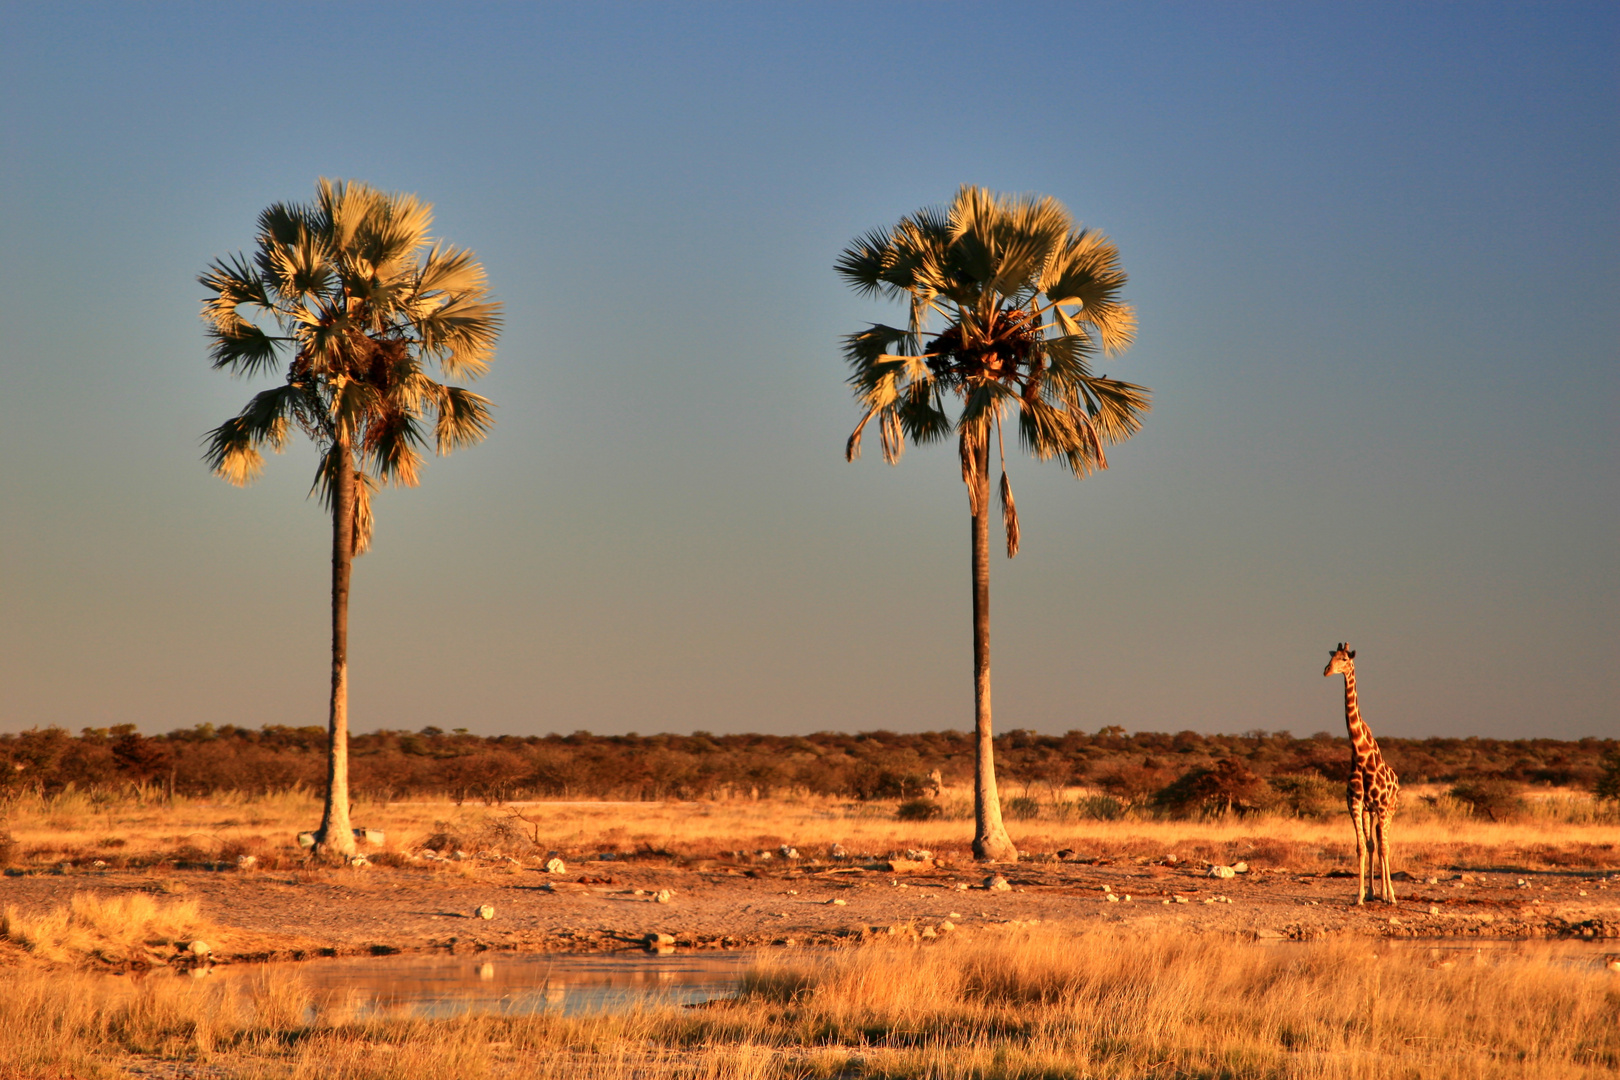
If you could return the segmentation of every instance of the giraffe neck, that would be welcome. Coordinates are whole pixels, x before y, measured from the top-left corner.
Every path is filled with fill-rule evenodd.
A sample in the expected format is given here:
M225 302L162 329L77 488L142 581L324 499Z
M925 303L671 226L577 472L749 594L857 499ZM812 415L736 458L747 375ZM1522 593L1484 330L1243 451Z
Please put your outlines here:
M1378 754L1377 746L1370 730L1360 716L1353 665L1345 673L1346 721L1355 759L1360 762Z

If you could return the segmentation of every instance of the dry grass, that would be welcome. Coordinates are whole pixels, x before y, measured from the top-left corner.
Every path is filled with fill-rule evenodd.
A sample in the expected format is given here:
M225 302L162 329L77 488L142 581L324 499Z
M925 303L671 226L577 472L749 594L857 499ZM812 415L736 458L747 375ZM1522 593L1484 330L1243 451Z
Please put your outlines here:
M469 848L520 854L660 851L698 859L792 844L807 856L822 855L836 842L855 853L880 854L917 847L965 858L970 834L967 792L945 792L946 817L930 821L896 821L894 805L810 797L680 803L528 803L514 808L445 802L369 804L356 807L355 821L388 834L384 856L412 851L434 833L451 833ZM239 855L254 855L260 868L289 867L303 860L294 837L320 819L319 801L307 792L175 800L96 800L72 792L16 803L3 823L13 837L11 861L21 866L61 864L151 867L179 864L233 865ZM1083 855L1203 858L1318 871L1354 864L1350 829L1342 814L1321 820L1267 815L1177 821L1129 812L1116 820L1099 820L1068 812L1085 793L1068 790L1045 802L1039 818L1009 822L1009 831L1025 852L1052 852L1070 847ZM1548 792L1533 800L1520 821L1494 822L1469 817L1437 789L1407 791L1392 837L1398 861L1421 867L1506 865L1532 869L1607 867L1620 861L1613 817L1583 792Z
M125 1075L121 1067L159 1056L206 1063L218 1076L336 1080L505 1077L845 1077L1017 1078L1406 1077L1438 1080L1533 1076L1555 1080L1613 1075L1620 1066L1620 977L1592 963L1573 965L1536 946L1444 965L1426 951L1339 941L1268 948L1182 932L1139 938L1104 932L1017 931L931 945L870 946L827 955L789 954L750 973L729 1007L694 1011L660 1008L604 1017L472 1016L433 1021L399 1016L358 1019L340 1003L317 1001L291 973L269 971L226 985L173 977L144 980L23 975L0 998L0 1077Z
M176 947L201 939L219 942L221 929L202 917L195 901L160 903L146 894L101 894L79 893L72 896L68 905L28 916L9 904L0 917L0 942L16 947L39 960L57 963L81 963L93 960L114 964L145 963L173 958Z

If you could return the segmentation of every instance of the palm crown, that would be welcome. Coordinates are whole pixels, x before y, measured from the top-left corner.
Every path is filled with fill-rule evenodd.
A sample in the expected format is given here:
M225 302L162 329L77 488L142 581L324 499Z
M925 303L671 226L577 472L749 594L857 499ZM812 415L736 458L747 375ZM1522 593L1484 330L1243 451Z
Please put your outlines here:
M1149 391L1140 386L1091 373L1091 362L1099 351L1113 353L1129 345L1135 331L1135 315L1119 294L1126 281L1115 246L1102 234L1077 228L1067 211L1053 199L999 195L964 185L949 208L929 208L864 236L842 252L835 268L861 294L907 302L910 316L905 328L877 324L845 338L844 353L853 370L849 380L865 411L845 449L849 460L859 455L864 426L878 418L884 458L894 464L902 454L906 437L923 444L957 432L962 466L975 514L980 512L980 474L992 426L1000 443L1002 415L1016 405L1020 441L1039 459L1060 458L1078 478L1107 465L1104 447L1135 434L1149 405ZM1009 556L1016 555L1020 534L1003 452L1000 487ZM946 412L947 390L962 402L954 424Z
M324 451L313 487L331 508L340 468L355 468L354 553L366 551L371 535L369 492L380 482L416 485L431 416L432 440L439 454L483 439L492 421L489 401L475 393L434 381L422 369L428 358L447 376L474 379L486 371L500 325L499 304L490 300L483 270L469 252L431 241L432 207L410 195L384 193L363 184L320 180L313 205L275 204L260 214L254 256L216 260L199 279L211 293L204 306L214 368L248 376L274 370L290 352L283 384L255 395L241 413L207 434L206 460L218 475L241 486L262 470L261 446L282 450L295 424ZM273 333L252 319L273 323Z

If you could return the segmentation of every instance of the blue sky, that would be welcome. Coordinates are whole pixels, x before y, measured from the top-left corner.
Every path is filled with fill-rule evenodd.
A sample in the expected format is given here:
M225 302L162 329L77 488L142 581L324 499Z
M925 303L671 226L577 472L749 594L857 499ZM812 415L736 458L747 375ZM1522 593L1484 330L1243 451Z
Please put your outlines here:
M857 417L838 354L839 335L894 314L843 289L830 265L853 237L971 184L1052 195L1119 243L1142 326L1137 345L1103 370L1154 388L1154 413L1106 474L1077 483L1053 466L1013 461L1025 550L992 567L998 727L1336 731L1342 703L1319 670L1338 640L1357 646L1366 716L1381 735L1620 735L1610 680L1620 665L1620 457L1616 446L1620 11L1612 5L60 5L4 4L0 53L0 596L0 727L325 723L327 524L307 491L314 452L298 444L242 492L206 474L198 440L259 388L207 371L195 276L214 258L249 246L255 214L271 201L308 199L322 174L413 192L437 205L437 234L477 251L508 316L494 371L476 387L500 405L490 441L429 466L422 487L378 499L376 549L357 564L351 637L355 727L467 727L477 732L930 729L971 724L966 499L948 447L844 464L841 445Z

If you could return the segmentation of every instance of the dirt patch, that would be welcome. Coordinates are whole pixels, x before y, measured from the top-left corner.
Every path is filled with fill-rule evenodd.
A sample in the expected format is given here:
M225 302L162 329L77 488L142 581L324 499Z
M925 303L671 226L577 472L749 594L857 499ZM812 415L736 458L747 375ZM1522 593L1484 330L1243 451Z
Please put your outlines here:
M18 874L0 880L0 900L28 912L67 903L74 892L150 892L193 897L207 918L234 931L244 947L216 952L219 961L431 950L591 951L642 948L664 934L676 948L756 948L775 944L824 945L884 935L938 935L1034 921L1061 926L1119 924L1148 934L1170 928L1266 939L1308 940L1336 936L1423 938L1620 937L1620 883L1599 872L1480 871L1397 882L1398 904L1353 905L1354 877L1257 869L1228 878L1211 877L1206 866L1130 860L1024 862L988 868L965 864L893 870L833 863L763 866L699 863L649 856L551 873L519 867L489 870L409 866L258 872L175 870L161 876L118 870ZM993 873L1006 879L1005 891L984 886Z

